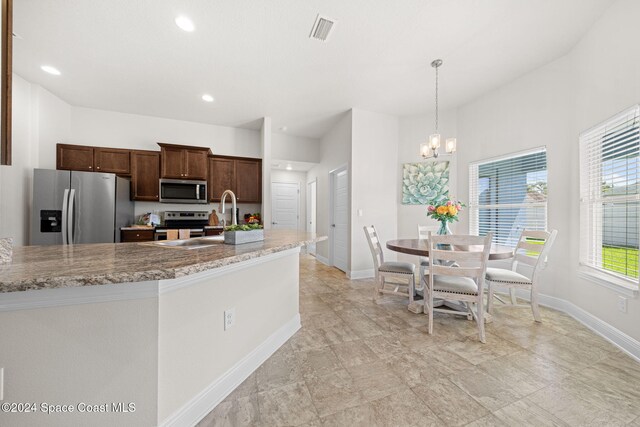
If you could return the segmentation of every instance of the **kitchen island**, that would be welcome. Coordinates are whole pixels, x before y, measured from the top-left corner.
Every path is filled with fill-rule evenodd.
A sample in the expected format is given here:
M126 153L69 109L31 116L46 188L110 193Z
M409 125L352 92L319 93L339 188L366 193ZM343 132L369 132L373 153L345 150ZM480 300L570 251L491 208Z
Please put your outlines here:
M192 425L205 415L300 328L298 304L299 254L302 245L324 239L310 234L285 231L265 231L265 241L234 246L219 244L192 250L162 247L147 243L20 247L14 249L13 263L0 267L0 368L4 369L4 403L35 403L30 413L0 412L0 425L133 425L137 426L170 425ZM60 405L60 412L45 414L43 405Z

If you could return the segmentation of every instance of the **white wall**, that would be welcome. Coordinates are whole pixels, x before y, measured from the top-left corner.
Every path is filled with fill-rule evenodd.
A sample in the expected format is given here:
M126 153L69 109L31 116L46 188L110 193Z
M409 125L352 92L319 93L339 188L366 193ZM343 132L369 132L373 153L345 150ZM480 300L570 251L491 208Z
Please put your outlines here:
M272 159L295 161L317 163L320 161L320 140L311 138L300 137L281 133L272 133Z
M31 125L32 119L31 91L32 87L27 81L14 74L12 88L14 98L12 116L12 166L0 166L0 237L12 237L15 245L19 246L28 243L28 230L30 222L29 207L31 202L32 180L32 169L36 163L34 158L38 151L33 148L33 138Z
M635 339L640 341L640 302L637 295L628 300L628 314L617 311L616 305L620 292L578 277L579 234L579 168L578 139L579 133L640 101L640 49L630 47L629 41L640 39L640 27L636 22L640 12L640 1L620 0L610 7L569 54L485 95L458 109L458 179L459 197L468 199L468 162L542 146L547 146L549 196L548 203L548 226L559 230L558 238L551 254L548 269L543 272L541 293L565 299ZM468 216L463 214L460 230L468 230Z
M352 129L351 212L351 246L350 277L372 277L374 272L372 256L363 229L364 225L374 225L384 246L384 241L396 238L398 219L397 203L399 186L397 161L398 155L399 121L397 117L358 109L352 109ZM395 260L397 255L393 252L386 252L386 260Z
M332 129L324 135L320 142L320 160L318 165L309 170L307 177L307 183L317 180L317 234L329 236L329 220L330 216L329 211L329 173L333 170L345 165L349 165L349 175L350 175L352 128L352 111L347 111L344 115ZM316 248L318 257L327 259L329 255L328 241L326 240L318 243Z
M271 183L298 183L300 191L299 196L299 209L298 230L302 231L306 230L306 214L307 173L299 171L292 171L273 169L271 171Z

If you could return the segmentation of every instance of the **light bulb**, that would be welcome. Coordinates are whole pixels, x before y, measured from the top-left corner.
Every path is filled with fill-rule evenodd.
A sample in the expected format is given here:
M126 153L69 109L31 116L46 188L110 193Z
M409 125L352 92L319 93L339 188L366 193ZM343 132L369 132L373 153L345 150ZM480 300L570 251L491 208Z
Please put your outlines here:
M456 146L457 142L456 138L447 138L445 145L447 154L448 153L452 153L456 152Z

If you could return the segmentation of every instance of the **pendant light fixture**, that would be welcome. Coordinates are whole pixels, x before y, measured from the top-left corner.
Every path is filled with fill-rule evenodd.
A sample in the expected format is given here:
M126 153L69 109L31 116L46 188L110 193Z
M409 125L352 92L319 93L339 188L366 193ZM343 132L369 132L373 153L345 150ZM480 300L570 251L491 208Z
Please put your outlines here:
M431 62L431 66L435 69L436 76L435 80L436 84L435 91L435 133L429 136L429 140L427 142L423 142L420 146L420 153L422 157L426 159L431 158L437 158L439 154L438 150L441 145L441 136L438 131L439 112L438 95L438 69L443 63L442 59L437 59ZM445 151L449 154L456 152L456 138L447 138L445 142Z

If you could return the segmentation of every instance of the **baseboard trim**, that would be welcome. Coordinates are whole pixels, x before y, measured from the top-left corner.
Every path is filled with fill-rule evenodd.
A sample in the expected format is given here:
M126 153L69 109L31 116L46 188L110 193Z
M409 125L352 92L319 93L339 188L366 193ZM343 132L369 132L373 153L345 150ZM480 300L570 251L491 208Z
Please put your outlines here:
M558 310L567 314L635 359L640 362L640 342L583 309L566 300L543 294L539 294L539 301L540 305ZM531 295L525 290L519 289L515 291L518 297L529 301Z
M328 258L322 256L316 253L315 258L316 256L316 260L317 260L323 264L330 266Z
M347 273L348 278L353 280L371 278L375 277L375 273L374 269L366 269L368 270L363 270L351 271Z
M301 328L300 314L296 314L293 318L286 323L250 353L238 362L230 369L203 390L160 424L161 427L194 426L210 412L289 339Z

